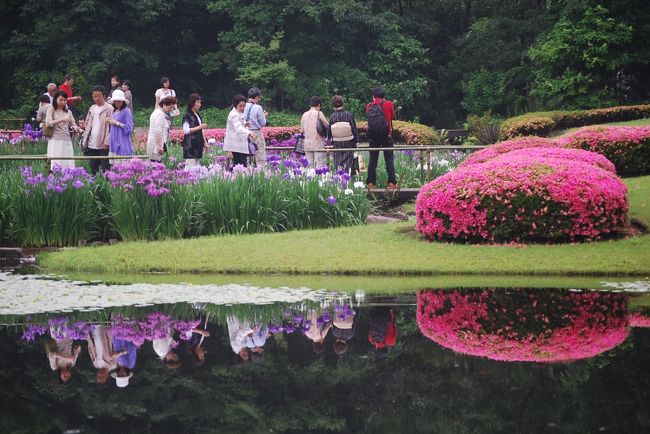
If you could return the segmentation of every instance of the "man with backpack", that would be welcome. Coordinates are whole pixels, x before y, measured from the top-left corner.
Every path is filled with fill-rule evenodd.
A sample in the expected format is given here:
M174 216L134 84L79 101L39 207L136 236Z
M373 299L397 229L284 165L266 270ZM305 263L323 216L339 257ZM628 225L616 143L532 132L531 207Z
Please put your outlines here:
M369 329L368 340L375 348L376 354L379 359L387 356L389 349L395 345L397 335L397 331L394 320L394 312L389 306L378 306L372 308L369 313L370 320Z
M366 110L368 118L367 136L371 148L393 147L392 132L393 130L392 121L395 115L393 103L389 100L385 100L385 92L383 88L380 87L373 89L373 101L367 105ZM393 151L383 151L388 178L388 189L396 189L397 187L394 164L394 158ZM369 189L374 189L376 182L376 171L380 151L370 151L370 160L368 170L367 185Z

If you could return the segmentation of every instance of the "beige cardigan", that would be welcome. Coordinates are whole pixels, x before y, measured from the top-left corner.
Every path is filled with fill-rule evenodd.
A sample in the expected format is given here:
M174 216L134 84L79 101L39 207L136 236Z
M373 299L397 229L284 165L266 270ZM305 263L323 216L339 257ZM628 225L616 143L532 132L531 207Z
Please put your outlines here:
M107 103L103 103L102 110L99 114L101 129L97 138L97 142L102 148L107 149L109 148L109 125L107 121L112 117L113 110L113 106ZM93 110L94 104L89 110L86 119L86 128L83 136L82 147L87 149L93 125L94 115Z

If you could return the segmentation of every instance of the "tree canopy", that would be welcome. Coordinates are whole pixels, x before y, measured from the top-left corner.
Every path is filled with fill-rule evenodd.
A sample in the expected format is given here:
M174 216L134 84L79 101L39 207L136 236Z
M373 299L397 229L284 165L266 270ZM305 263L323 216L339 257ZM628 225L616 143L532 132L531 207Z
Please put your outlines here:
M487 111L504 116L540 109L591 108L610 104L646 101L650 96L650 13L644 0L437 0L337 0L321 1L277 0L123 0L114 2L57 0L1 0L0 51L3 66L0 70L0 108L31 110L48 82L61 83L64 73L76 74L76 91L87 95L92 84L107 84L112 73L130 79L137 105L151 105L161 76L168 76L181 98L197 90L208 105L227 106L235 93L244 92L249 86L261 87L268 106L288 111L304 111L310 96L318 93L326 99L334 93L344 94L348 108L359 112L374 86L385 86L389 98L395 100L399 118L415 119L437 127L451 127L463 122L467 114L481 114Z

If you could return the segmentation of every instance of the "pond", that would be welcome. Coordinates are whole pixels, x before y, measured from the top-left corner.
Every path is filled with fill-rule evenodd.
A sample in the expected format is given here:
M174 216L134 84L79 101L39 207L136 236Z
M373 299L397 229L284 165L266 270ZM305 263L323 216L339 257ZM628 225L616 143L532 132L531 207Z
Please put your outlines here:
M431 279L414 280L390 292L379 281L333 280L333 285L303 284L284 276L259 277L256 285L231 277L194 276L193 282L173 283L159 275L141 279L147 283L125 283L129 278L64 278L2 272L0 276L0 389L2 408L1 432L455 432L647 432L650 428L650 303L648 282L603 282L590 288L579 285L523 287L455 286Z

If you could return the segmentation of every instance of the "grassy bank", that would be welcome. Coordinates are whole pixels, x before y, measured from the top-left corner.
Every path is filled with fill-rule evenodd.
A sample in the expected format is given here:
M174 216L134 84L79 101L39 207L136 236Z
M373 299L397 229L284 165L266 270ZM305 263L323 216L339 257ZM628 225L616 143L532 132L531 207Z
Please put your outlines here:
M39 256L40 265L48 272L64 272L79 271L112 273L183 272L195 273L312 274L395 275L478 274L501 275L582 275L604 276L625 275L650 276L650 234L634 238L581 244L512 246L508 245L464 245L424 242L414 230L414 222L390 225L373 225L321 230L242 236L207 237L195 239L155 242L137 242L90 248L72 248ZM630 188L631 215L647 225L650 221L648 202L650 195L650 176L625 180Z

